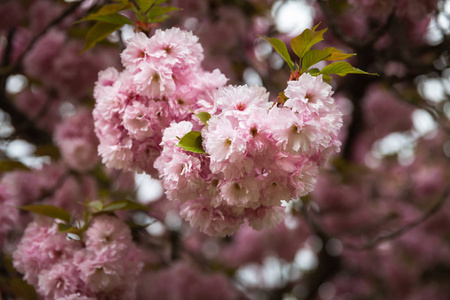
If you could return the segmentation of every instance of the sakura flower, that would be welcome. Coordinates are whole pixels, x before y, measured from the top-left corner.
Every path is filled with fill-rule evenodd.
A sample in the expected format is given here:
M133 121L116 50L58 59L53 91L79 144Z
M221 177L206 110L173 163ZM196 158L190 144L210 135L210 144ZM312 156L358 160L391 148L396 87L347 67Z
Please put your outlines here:
M222 196L227 204L230 206L246 207L255 208L260 205L258 202L260 196L259 187L259 182L254 178L250 177L246 177L239 180L236 180L225 182L219 187L221 191Z
M277 225L283 220L284 212L284 208L278 206L270 207L266 207L262 206L257 209L253 210L249 210L247 214L248 222L251 227L256 230L261 230L264 228L273 228Z
M299 77L298 81L289 81L287 87L284 92L289 99L286 101L285 106L291 108L294 112L299 113L307 109L314 113L316 113L322 110L327 110L330 104L334 103L334 101L331 97L332 93L331 86L323 81L322 76L313 76L307 73L304 73Z
M84 287L84 284L79 277L79 270L69 261L65 261L54 265L50 268L43 271L39 273L38 282L38 292L46 297L50 299L56 299L62 297L66 295L75 293L80 289Z
M24 278L29 284L38 285L38 276L42 270L45 270L54 264L71 258L74 252L82 246L78 241L70 240L66 240L65 236L58 231L57 224L52 224L46 219L42 219L30 224L25 231L24 236L13 254L13 259L14 267L20 272L24 274Z
M86 232L86 248L97 253L108 255L117 255L117 253L129 248L129 245L132 243L130 230L126 225L117 218L108 216L100 216L95 218L93 223Z
M69 167L81 172L87 171L93 168L97 163L99 159L97 152L98 141L93 131L94 126L91 114L86 110L81 110L76 114L70 117L57 127L55 134L56 143L60 147L62 156Z
M250 109L257 108L268 109L273 105L268 100L269 95L265 88L257 86L250 87L246 86L231 86L221 89L217 94L215 98L215 104L217 108L226 111L231 110L236 113L245 111ZM234 114L238 116L240 114Z
M314 127L308 126L310 119L306 115L299 116L292 111L286 108L279 108L275 107L270 110L269 116L273 121L273 137L278 141L277 144L287 151L294 154L307 154L314 149L316 138L317 136L314 131Z
M236 125L237 120L233 116L222 118L214 115L208 122L208 127L202 135L205 139L204 143L205 149L211 156L212 161L220 162L226 160L233 162L238 161L243 157L243 154L246 148L246 137L239 134L239 130Z
M141 140L147 137L152 136L154 132L153 132L149 118L146 114L148 109L145 105L139 102L136 102L126 107L124 112L123 121L124 126L129 132L130 136L138 140Z
M174 91L176 86L172 76L172 70L163 65L159 65L150 63L140 63L139 68L134 77L134 81L137 87L138 92L146 96L154 98L159 98L169 94Z
M148 57L149 53L149 39L144 33L140 32L127 40L127 46L125 50L121 54L122 63L129 71L133 73L137 71L138 66L141 62L145 62Z
M187 66L191 66L198 65L203 59L203 50L201 46L198 42L198 37L194 36L192 33L175 28L172 28L164 31L160 30L156 30L155 34L151 37L151 41L149 44L150 55L156 59L164 61L165 64L174 65L181 63Z

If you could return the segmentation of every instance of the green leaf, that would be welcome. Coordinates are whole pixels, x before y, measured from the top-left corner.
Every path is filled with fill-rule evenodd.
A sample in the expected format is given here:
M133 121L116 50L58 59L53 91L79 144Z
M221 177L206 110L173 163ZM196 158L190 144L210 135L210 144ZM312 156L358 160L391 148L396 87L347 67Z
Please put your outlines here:
M121 28L123 26L119 24L108 23L104 22L98 22L91 27L86 36L85 42L85 46L83 50L84 51L85 51L95 46L95 44L106 38L108 35Z
M327 30L326 28L320 31L316 32L315 29L316 29L318 25L316 25L312 30L310 29L306 29L298 36L291 40L291 46L295 54L301 59L302 59L306 52L309 51L312 46L318 43L323 40L323 35Z
M326 74L322 74L322 79L329 84L330 84L330 82L332 78L330 75Z
M71 218L70 213L65 210L59 207L49 205L35 204L36 205L31 205L23 206L19 207L20 209L29 211L36 214L46 216L57 219L60 219L69 223Z
M320 70L317 68L312 68L314 69L310 69L310 70L306 72L308 73L312 75L312 76L316 76L320 74Z
M102 202L97 200L98 201L93 201L88 203L88 206L93 210L91 211L95 213L101 211L104 207L103 203Z
M125 24L131 24L131 21L126 18L125 16L117 14L119 12L123 10L129 9L133 7L131 3L125 2L127 3L119 3L106 5L102 7L99 11L89 14L89 15L82 19L77 21L76 23L78 23L90 20L95 20L118 24L120 18L124 22L123 18L127 19L130 23L122 23ZM114 17L118 15L124 17L122 18L118 17Z
M177 146L182 148L187 151L197 153L205 153L205 152L202 146L202 139L201 132L195 131L191 131L181 138L178 145Z
M132 8L132 4L128 2L125 2L121 3L116 3L110 4L103 6L100 10L95 13L91 14L92 15L106 15L119 12L120 11ZM144 1L146 0L141 0Z
M18 170L30 170L29 168L19 161L10 160L8 161L0 161L0 173Z
M375 75L379 75L375 73L369 73L354 67L349 63L347 62L341 61L339 62L335 62L330 64L323 68L320 72L320 74L335 74L340 76L344 76L348 74L360 74Z
M142 13L143 13L147 12L154 3L156 1L152 0L135 0L135 1L139 8Z
M279 39L275 38L269 38L261 36L260 37L262 38L270 44L281 56L286 62L289 66L292 71L295 71L294 64L288 52L287 47L284 42Z
M147 16L148 20L152 20L157 17L161 16L167 13L172 11L179 10L179 8L173 7L160 7L154 6L147 14Z
M58 227L59 232L67 232L70 228L71 230L72 226L68 224L64 223L60 223L59 222Z
M103 207L102 212L106 212L118 210L139 210L148 211L149 207L144 206L136 202L128 200L120 200L111 203Z
M160 23L165 20L169 17L168 15L165 15L161 16L157 18L152 19L151 22L154 23Z
M129 25L134 24L128 18L122 15L117 13L112 13L114 14L100 15L90 15L83 19L83 21L89 20L93 20L120 25L131 24Z
M317 63L322 61L326 59L331 56L331 50L328 48L321 50L310 50L305 53L303 58L302 61L302 70L305 71L309 69L309 68Z
M207 121L211 118L211 115L207 112L199 112L199 113L195 115L206 125L207 125Z
M78 235L80 238L85 230L86 229L74 227L69 224L64 223L60 223L59 222L58 227L59 232L64 233L72 233Z
M331 55L325 60L332 61L333 61L344 60L357 55L354 53L348 54L341 51L333 47L328 47L323 50L331 49L328 51L331 51Z

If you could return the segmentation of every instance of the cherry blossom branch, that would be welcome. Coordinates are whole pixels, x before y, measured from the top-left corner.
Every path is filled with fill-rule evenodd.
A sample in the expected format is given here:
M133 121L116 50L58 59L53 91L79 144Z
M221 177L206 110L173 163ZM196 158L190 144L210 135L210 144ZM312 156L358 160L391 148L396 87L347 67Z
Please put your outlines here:
M382 74L383 81L390 87L390 89L399 99L408 104L423 110L427 111L434 120L440 127L444 131L448 134L450 134L450 125L445 123L446 117L444 113L434 108L429 105L423 100L420 102L410 99L401 93L401 91L397 88L393 82L393 78L388 77Z
M347 244L345 242L344 247L350 250L358 250L356 251L364 250L368 250L373 248L385 241L394 239L399 237L416 227L423 223L435 214L440 210L450 194L450 190L448 188L440 198L436 201L432 207L428 209L425 213L415 220L408 224L390 233L383 235L381 235L370 241L361 245Z
M16 131L16 135L36 145L42 145L51 143L52 141L51 135L47 132L35 126L26 115L16 108L7 98L5 92L4 87L0 92L0 109L6 112L10 115L12 124Z
M7 69L3 69L3 73L0 78L0 108L11 116L11 122L16 131L19 136L37 145L52 143L51 135L47 132L35 126L31 119L15 107L9 100L6 94L6 79L12 74L20 70L24 58L32 48L36 42L52 28L61 22L68 16L74 12L83 2L83 0L73 4L60 15L51 22L39 33L35 36L33 38L14 64L8 67L7 67L13 42L14 30L11 30L8 35L8 41L6 50L3 58L2 65Z
M85 0L80 1L73 4L68 8L60 15L47 25L42 31L35 35L26 48L21 54L14 65L10 69L5 75L6 77L11 74L15 72L19 71L20 67L24 58L33 47L38 40L42 37L53 27L57 25L63 21L67 17L73 13Z

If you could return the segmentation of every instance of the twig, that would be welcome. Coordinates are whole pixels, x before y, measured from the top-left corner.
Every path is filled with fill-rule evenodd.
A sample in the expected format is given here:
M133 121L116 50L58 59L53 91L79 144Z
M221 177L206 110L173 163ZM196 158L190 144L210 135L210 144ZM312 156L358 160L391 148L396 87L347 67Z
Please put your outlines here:
M437 123L443 131L450 135L450 127L446 124L444 123L443 119L446 119L442 112L440 112L434 109L425 103L420 103L416 101L410 99L404 96L392 82L393 81L389 78L383 75L382 74L382 78L384 82L385 83L391 88L390 90L402 101L420 109L422 109L428 112L431 116Z
M12 74L20 70L24 58L32 48L37 41L50 29L58 24L77 9L83 2L83 0L73 4L60 15L50 23L39 33L32 39L25 50L21 54L15 63L4 69L0 77L0 108L11 116L11 122L19 136L37 145L48 144L52 142L51 134L37 127L31 122L30 118L14 106L9 100L6 94L6 79ZM3 59L2 65L7 66L9 60L11 49L13 42L14 30L11 30L8 35L8 42Z
M39 33L33 37L33 38L25 49L21 54L13 66L6 72L4 76L6 77L11 74L19 70L21 65L24 58L32 48L37 41L43 36L53 27L57 25L62 22L65 18L71 14L82 4L84 0L79 1L73 4L68 8L59 16L51 22Z
M368 250L373 248L385 241L397 238L414 228L423 223L440 210L443 205L447 199L450 193L450 190L446 190L440 199L427 211L421 216L417 219L393 232L383 235L379 236L372 240L362 245L348 244L344 243L344 247L350 250L354 250L358 251L363 250Z

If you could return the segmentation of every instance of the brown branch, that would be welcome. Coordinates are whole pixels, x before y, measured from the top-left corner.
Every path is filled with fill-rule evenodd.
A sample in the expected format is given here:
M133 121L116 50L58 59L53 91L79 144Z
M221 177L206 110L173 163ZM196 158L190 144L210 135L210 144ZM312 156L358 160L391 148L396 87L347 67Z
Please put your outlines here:
M412 99L408 98L404 95L399 90L394 84L391 78L386 76L382 75L382 78L385 84L389 86L391 91L402 101L417 108L427 111L430 115L443 131L450 135L450 126L443 121L447 119L444 113L435 109L426 103L425 101L419 102Z
M14 65L13 64L5 74L5 78L6 77L13 73L18 71L21 65L24 58L33 47L38 40L42 37L53 27L61 23L64 19L70 15L82 4L84 0L79 1L73 4L68 8L60 15L47 25L42 31L35 35L26 48L21 54L17 60Z
M9 99L6 93L6 82L8 77L21 69L22 61L38 40L43 36L53 27L57 25L76 10L84 1L81 1L73 4L60 15L47 25L41 32L34 36L26 48L21 54L15 63L6 67L9 62L10 54L13 42L14 30L11 30L8 35L8 40L7 47L5 51L2 63L5 68L0 77L0 109L4 111L10 115L12 124L15 129L18 136L23 138L32 143L38 145L51 143L52 141L51 135L47 132L37 127L28 116L15 107Z
M361 245L347 244L345 242L344 247L350 250L354 250L358 251L365 250L369 250L375 247L381 243L385 241L394 239L399 237L416 227L423 223L440 210L447 199L450 193L450 189L447 189L439 200L435 202L433 206L429 209L421 216L415 220L408 224L390 233L383 235L381 235L370 241Z
M22 138L36 145L42 145L51 143L52 141L51 135L47 132L35 126L31 123L29 118L23 113L14 106L7 98L4 89L0 94L0 109L6 112L10 115L11 119L11 123L15 129L18 137Z

